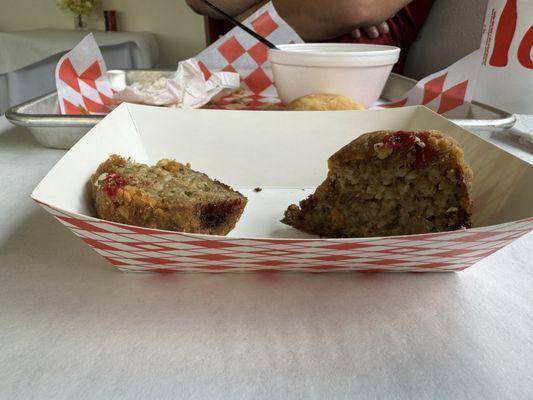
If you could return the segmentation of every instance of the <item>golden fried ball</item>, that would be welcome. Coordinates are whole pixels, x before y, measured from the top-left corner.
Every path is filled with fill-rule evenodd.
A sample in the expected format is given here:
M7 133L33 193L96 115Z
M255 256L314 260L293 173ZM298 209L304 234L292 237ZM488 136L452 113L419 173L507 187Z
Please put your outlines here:
M316 93L303 96L296 99L289 103L287 109L291 111L325 111L348 110L363 110L365 109L364 105L345 96L333 94Z

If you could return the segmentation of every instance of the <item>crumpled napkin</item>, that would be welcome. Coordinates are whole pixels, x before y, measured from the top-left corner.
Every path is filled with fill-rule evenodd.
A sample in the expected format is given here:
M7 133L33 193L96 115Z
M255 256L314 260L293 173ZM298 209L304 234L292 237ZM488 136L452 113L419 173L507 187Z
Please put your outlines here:
M114 99L120 101L134 103L181 108L199 108L206 104L214 97L226 89L234 90L239 88L240 84L240 77L238 73L230 72L216 72L212 74L208 80L205 80L203 73L196 59L192 58L179 63L176 73L171 78L161 78L154 82L136 82L119 92L115 93Z

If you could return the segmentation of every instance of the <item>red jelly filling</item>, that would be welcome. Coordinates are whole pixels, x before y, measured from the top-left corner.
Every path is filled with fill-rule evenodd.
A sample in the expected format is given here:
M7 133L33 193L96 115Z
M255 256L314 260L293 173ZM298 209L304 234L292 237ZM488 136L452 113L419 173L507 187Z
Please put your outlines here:
M398 131L391 134L387 134L383 139L383 143L391 145L395 149L404 149L414 144L417 138L423 141L430 137L428 132L402 131Z
M416 158L415 163L416 167L419 167L427 162L437 155L438 151L429 148L425 142L430 136L429 132L402 131L398 131L391 134L387 134L383 139L383 143L392 146L393 150L400 149L407 149L414 145L417 140L421 140L425 144L424 148L418 145L414 146L416 153Z
M104 183L103 190L108 196L113 197L115 196L119 188L123 187L126 185L126 181L120 176L115 173L109 173L105 179Z

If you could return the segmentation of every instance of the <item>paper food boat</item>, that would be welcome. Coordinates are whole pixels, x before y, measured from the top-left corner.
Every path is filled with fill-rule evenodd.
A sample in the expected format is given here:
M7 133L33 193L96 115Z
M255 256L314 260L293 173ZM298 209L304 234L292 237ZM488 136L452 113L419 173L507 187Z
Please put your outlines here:
M458 271L466 268L533 230L533 166L500 149L421 106L387 110L352 112L278 112L182 110L123 104L89 132L57 163L33 192L32 197L76 235L122 271L256 272L269 271ZM362 133L379 129L405 130L418 129L439 129L454 137L462 146L475 175L473 194L474 200L473 229L431 234L370 238L324 239L304 234L279 222L287 206L306 197L326 177L328 157ZM113 153L151 164L162 158L174 158L240 190L250 200L236 228L225 237L163 231L108 222L95 218L89 193L88 180L99 164ZM252 191L256 186L264 189L259 193Z

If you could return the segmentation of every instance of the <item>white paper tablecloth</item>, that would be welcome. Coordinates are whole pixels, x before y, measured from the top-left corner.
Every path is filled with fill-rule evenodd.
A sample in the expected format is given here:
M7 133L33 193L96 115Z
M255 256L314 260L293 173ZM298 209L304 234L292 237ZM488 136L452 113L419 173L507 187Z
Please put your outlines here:
M89 31L78 31L47 28L43 29L13 32L0 32L0 75L18 70L57 54L66 52L72 48L87 35ZM158 58L158 48L154 34L145 32L114 32L92 31L99 46L110 46L130 42L134 42L140 50L142 61L146 68L151 68Z
M65 152L40 147L24 129L10 127L4 118L0 118L0 329L0 399L119 399L252 399L533 399L533 384L530 371L533 358L533 235L526 236L463 273L419 274L136 275L116 272L101 258L29 199L30 191ZM501 135L493 135L488 138L533 163L533 155Z
M83 32L53 29L42 29L38 30L4 33L0 31L0 115L9 107L51 91L55 89L54 71L59 58L78 43L89 32ZM109 69L146 69L153 68L157 65L159 56L157 43L153 34L144 32L110 32L94 31L94 36L101 47L104 58Z

